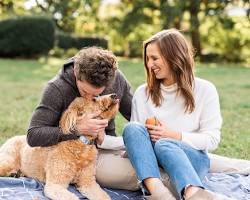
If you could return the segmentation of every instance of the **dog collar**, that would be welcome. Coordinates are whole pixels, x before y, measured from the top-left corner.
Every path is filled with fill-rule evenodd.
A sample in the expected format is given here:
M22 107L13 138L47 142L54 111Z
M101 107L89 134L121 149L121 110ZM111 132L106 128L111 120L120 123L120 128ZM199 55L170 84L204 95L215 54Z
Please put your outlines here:
M82 135L79 137L79 138L81 142L88 145L92 145L95 144L95 140L90 140L86 137Z

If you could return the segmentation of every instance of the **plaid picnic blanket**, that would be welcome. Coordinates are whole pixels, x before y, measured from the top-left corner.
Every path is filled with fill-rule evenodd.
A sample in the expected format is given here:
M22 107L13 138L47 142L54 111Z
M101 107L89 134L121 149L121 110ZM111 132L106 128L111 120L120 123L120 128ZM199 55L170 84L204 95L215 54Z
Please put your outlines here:
M203 181L205 187L210 190L216 192L233 197L239 200L250 200L250 175L231 174L219 173L209 173ZM30 178L20 177L22 178L0 177L0 199L7 200L49 200L43 194L43 188L44 184L40 182ZM132 192L132 191L104 188L105 191L111 196L112 200L142 200L144 199L140 191ZM79 198L81 200L87 199L80 194L73 185L70 185L68 189L69 190L77 195Z

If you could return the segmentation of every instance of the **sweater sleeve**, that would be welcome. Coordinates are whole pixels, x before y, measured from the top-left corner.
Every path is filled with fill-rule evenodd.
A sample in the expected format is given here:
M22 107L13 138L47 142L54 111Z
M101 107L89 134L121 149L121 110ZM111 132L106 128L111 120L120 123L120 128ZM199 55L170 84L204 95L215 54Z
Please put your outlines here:
M220 111L220 108L219 97L215 87L213 85L207 90L209 91L205 97L204 98L204 104L202 108L199 125L199 130L196 132L182 132L182 141L183 141L190 145L194 148L200 150L211 151L215 149L216 149L220 141L220 137L221 133L220 131L222 124L222 119Z
M130 121L138 122L139 123L144 124L146 119L148 115L146 106L146 100L147 98L144 92L145 90L144 85L143 85L139 87L138 87L133 97L132 102L131 117Z
M138 104L137 106L138 102L137 104L137 98L134 96L132 100L132 106L131 113L131 117L130 121L140 122L140 118L138 110Z
M63 135L59 127L59 122L63 109L63 100L62 96L60 92L53 83L49 83L45 89L43 93L42 98L40 103L33 113L27 133L27 141L29 145L33 147L38 146L49 146L54 145L62 141L70 139L74 139L76 136L72 134L68 135Z

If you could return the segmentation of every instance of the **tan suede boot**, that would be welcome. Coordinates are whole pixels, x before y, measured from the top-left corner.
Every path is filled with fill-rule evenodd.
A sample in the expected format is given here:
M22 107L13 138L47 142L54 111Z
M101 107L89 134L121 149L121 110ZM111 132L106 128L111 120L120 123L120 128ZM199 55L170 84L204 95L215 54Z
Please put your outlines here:
M162 182L158 182L155 184L155 188L156 188L154 192L149 196L145 196L145 199L150 200L176 200L176 199L170 191L169 189L164 186Z
M227 196L221 194L215 193L214 192L202 189L199 189L194 195L187 199L185 200L235 200L237 199L227 197Z

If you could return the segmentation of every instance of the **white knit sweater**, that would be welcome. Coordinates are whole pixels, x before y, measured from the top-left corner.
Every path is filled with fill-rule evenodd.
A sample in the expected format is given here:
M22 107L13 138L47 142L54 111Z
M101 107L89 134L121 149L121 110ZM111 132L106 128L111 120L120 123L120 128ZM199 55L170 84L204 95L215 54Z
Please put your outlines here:
M185 113L184 98L179 95L177 97L177 83L167 87L161 84L161 90L164 100L160 107L155 107L150 98L148 98L145 91L146 85L141 85L136 91L133 98L132 107L132 112L131 121L136 121L144 124L146 119L152 116L156 116L164 125L173 130L182 133L182 141L188 144L194 148L200 150L210 151L216 149L220 141L220 131L222 123L218 93L214 85L210 82L199 78L195 78L194 96L195 102L195 110L191 113Z

